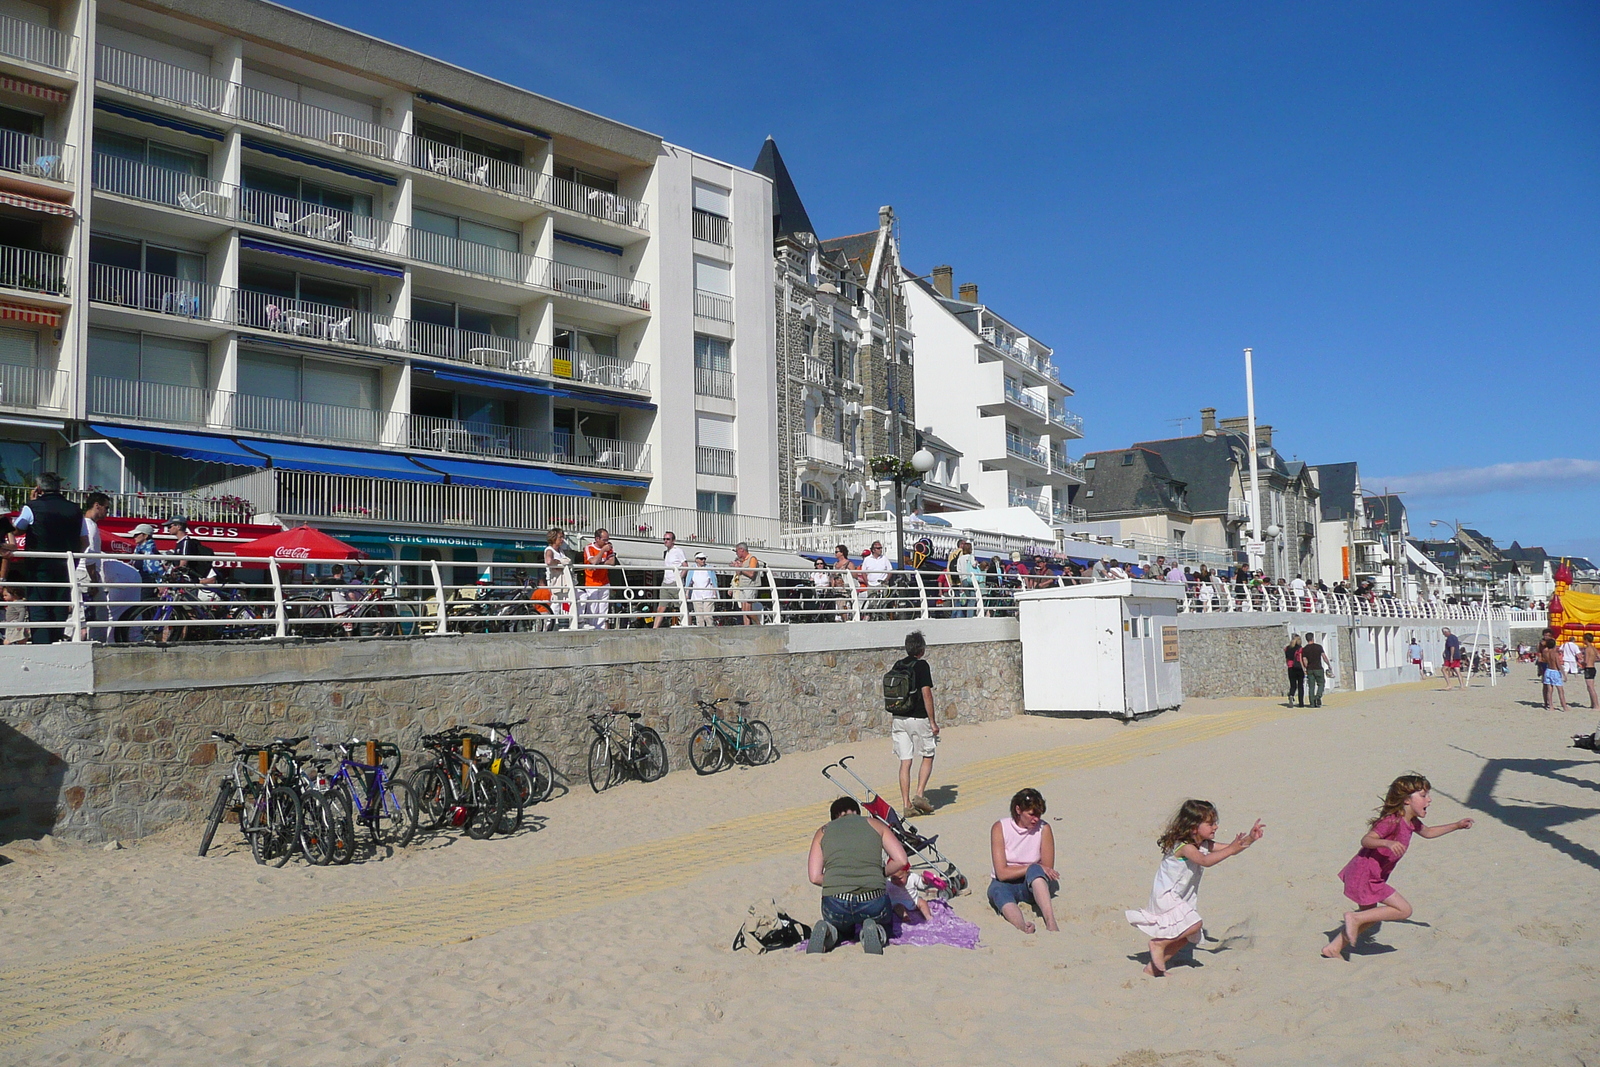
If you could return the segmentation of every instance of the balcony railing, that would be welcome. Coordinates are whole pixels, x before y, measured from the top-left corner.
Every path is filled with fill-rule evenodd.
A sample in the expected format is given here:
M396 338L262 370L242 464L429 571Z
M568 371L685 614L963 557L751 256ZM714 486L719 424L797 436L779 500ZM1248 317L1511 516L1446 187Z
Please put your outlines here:
M411 164L419 169L443 177L525 199L541 199L537 194L547 176L528 168L431 140L419 137L412 140Z
M694 367L694 382L696 395L723 398L734 398L734 377L731 372L702 367Z
M59 254L7 245L0 245L0 286L34 292L63 296L68 295L68 286L65 257Z
M242 326L345 344L374 348L390 348L396 337L405 334L399 319L344 307L294 299L248 290L239 290L238 295L238 323Z
M240 119L288 133L327 143L346 150L381 159L394 159L404 135L402 131L246 86L237 86L237 112Z
M469 241L412 227L407 234L405 255L416 261L523 284L527 282L530 269L535 258L516 251Z
M728 218L694 208L692 220L694 238L723 246L731 246L731 222Z
M561 464L623 472L646 473L650 471L649 445L643 442L625 441L428 416L410 415L409 420L408 446L415 449L465 455L502 458L549 464Z
M1041 345L1036 352L1033 347L1020 339L1010 338L995 327L983 327L979 332L987 344L1038 373L1052 380L1059 380L1058 372L1051 361L1048 350Z
M1029 493L1013 488L1008 488L1008 504L1012 507L1026 507L1048 521L1050 517L1050 503L1038 495Z
M1005 396L1008 401L1029 411L1042 419L1048 418L1049 407L1046 401L1025 391L1011 379L1007 378L1004 387Z
M561 177L548 176L537 198L543 202L571 211L638 229L647 229L648 216L647 206L636 200L610 192L593 188Z
M92 155L92 184L96 190L140 200L179 208L196 213L226 219L234 218L237 199L236 187L206 178L97 152Z
M142 272L100 263L90 263L90 300L99 303L186 318L228 323L233 323L235 315L235 290L154 273Z
M386 411L239 393L234 395L233 424L236 431L364 444L383 444L383 427L391 417Z
M73 37L60 31L9 16L0 15L0 54L60 70L70 70Z
M226 427L231 425L230 395L203 388L96 375L90 379L88 395L89 416L140 420L169 425Z
M101 81L148 97L218 113L224 112L228 99L229 83L217 78L103 44L96 47L95 77Z
M648 283L589 268L541 258L533 258L534 270L533 284L559 292L577 295L646 311L650 309Z
M734 478L736 469L736 452L730 449L702 446L696 446L696 474Z
M1050 449L1050 468L1052 473L1063 475L1082 481L1085 476L1085 469L1081 461L1073 461L1062 451Z
M8 130L0 130L0 169L28 176L60 182L66 181L71 165L71 147L57 141Z
M733 302L730 297L696 289L695 294L695 312L696 316L729 323L733 323Z
M1249 505L1247 500L1233 498L1228 501L1227 514L1228 520L1247 520L1249 516Z
M831 377L831 369L827 363L822 360L805 355L802 359L804 380L810 382L826 386L829 382Z
M536 344L518 339L412 320L407 333L403 328L391 347L402 347L416 354L521 374L549 374L551 365L550 346ZM405 323L398 323L396 328L405 327Z
M329 244L348 246L367 251L397 254L404 246L404 229L378 218L256 190L246 189L241 191L239 199L239 217L241 221Z
M67 406L67 372L0 363L0 408L11 409L64 411Z
M549 351L552 358L548 370L542 372L557 378L614 388L646 393L650 392L650 368L648 364L602 353L576 351L565 348L551 347Z
M842 469L846 467L844 443L827 439L811 433L800 432L795 434L795 449L797 458L825 464Z
M1026 440L1019 435L1007 433L1006 438L1006 450L1008 455L1020 458L1042 467L1049 467L1048 458L1045 449L1033 442Z
M1049 404L1049 420L1052 424L1070 431L1081 437L1083 430L1083 421L1081 416L1059 405Z
M1059 502L1052 502L1050 519L1055 523L1070 524L1083 523L1087 521L1087 514L1085 508Z

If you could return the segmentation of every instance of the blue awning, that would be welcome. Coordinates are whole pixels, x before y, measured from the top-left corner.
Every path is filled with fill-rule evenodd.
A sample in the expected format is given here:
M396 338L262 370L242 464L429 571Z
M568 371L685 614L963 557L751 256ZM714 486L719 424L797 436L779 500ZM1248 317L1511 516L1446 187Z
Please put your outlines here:
M225 139L222 133L194 124L125 105L111 102L97 98L94 105L96 109L152 125L221 142Z
M547 386L524 378L504 377L487 373L477 374L465 374L427 368L433 377L445 381L482 387L507 389L539 395L632 407L652 411L658 406L651 402L616 395L599 386L594 387L594 391L585 391L581 383L573 383L578 389Z
M414 482L443 483L445 479L441 474L422 467L400 454L348 450L271 441L241 439L240 443L270 459L274 468L354 476L388 478Z
M575 481L587 484L617 486L631 488L648 488L651 483L647 480L643 480L581 475L570 476Z
M398 184L396 179L384 174L293 150L245 136L240 140L244 148L317 167L371 182L393 186Z
M266 464L261 457L240 447L236 442L227 438L205 435L91 424L90 428L96 433L110 439L136 448L163 453L197 461L263 468Z
M542 130L491 114L487 112L428 93L416 92L415 97L432 104L446 108L519 132L531 135L546 141L553 140L552 135Z
M418 462L447 474L452 484L473 485L496 489L522 490L576 496L591 496L590 492L566 477L548 470L508 465L429 457L418 457Z
M399 279L404 277L403 271L362 260L303 248L298 246L252 237L241 236L239 244L242 248L301 259L368 273Z
M620 257L625 250L620 247L582 238L557 231L554 235L554 240L602 252L614 256Z

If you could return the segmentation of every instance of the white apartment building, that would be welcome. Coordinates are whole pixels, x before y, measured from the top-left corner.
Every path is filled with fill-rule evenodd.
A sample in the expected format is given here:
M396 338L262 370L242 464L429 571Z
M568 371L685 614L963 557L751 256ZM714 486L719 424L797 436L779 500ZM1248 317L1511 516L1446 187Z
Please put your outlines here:
M56 4L0 0L0 486L55 468L75 484L120 492L119 511L163 507L203 519L311 521L384 558L516 561L540 548L546 525L661 533L725 542L776 529L770 181L611 120L261 0L63 0ZM701 397L696 367L716 367L717 396Z
M1069 503L1069 486L1083 484L1083 464L1068 458L1068 442L1082 437L1082 419L1064 406L1073 391L1061 383L1049 348L980 302L977 285L965 284L953 295L951 267L937 266L929 282L917 278L902 287L916 341L915 379L917 421L960 453L966 491L985 508L1028 507L1054 526L1083 521L1082 511ZM940 505L938 494L929 494L925 505L931 510Z

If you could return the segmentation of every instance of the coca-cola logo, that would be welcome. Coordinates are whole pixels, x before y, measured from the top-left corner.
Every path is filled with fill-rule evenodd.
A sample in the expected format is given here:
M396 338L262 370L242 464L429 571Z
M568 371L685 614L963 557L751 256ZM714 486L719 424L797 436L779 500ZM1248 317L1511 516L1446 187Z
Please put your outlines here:
M310 552L308 548L302 547L281 547L275 550L274 557L279 558L306 559L310 558Z

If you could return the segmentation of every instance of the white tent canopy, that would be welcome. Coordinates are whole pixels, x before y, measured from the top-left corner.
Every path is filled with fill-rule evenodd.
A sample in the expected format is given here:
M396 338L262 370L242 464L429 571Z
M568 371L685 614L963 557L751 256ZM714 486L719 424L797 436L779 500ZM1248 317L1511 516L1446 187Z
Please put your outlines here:
M946 519L956 529L1000 534L1005 536L1035 540L1048 545L1056 543L1053 529L1030 508L1018 506L943 513L940 517Z

